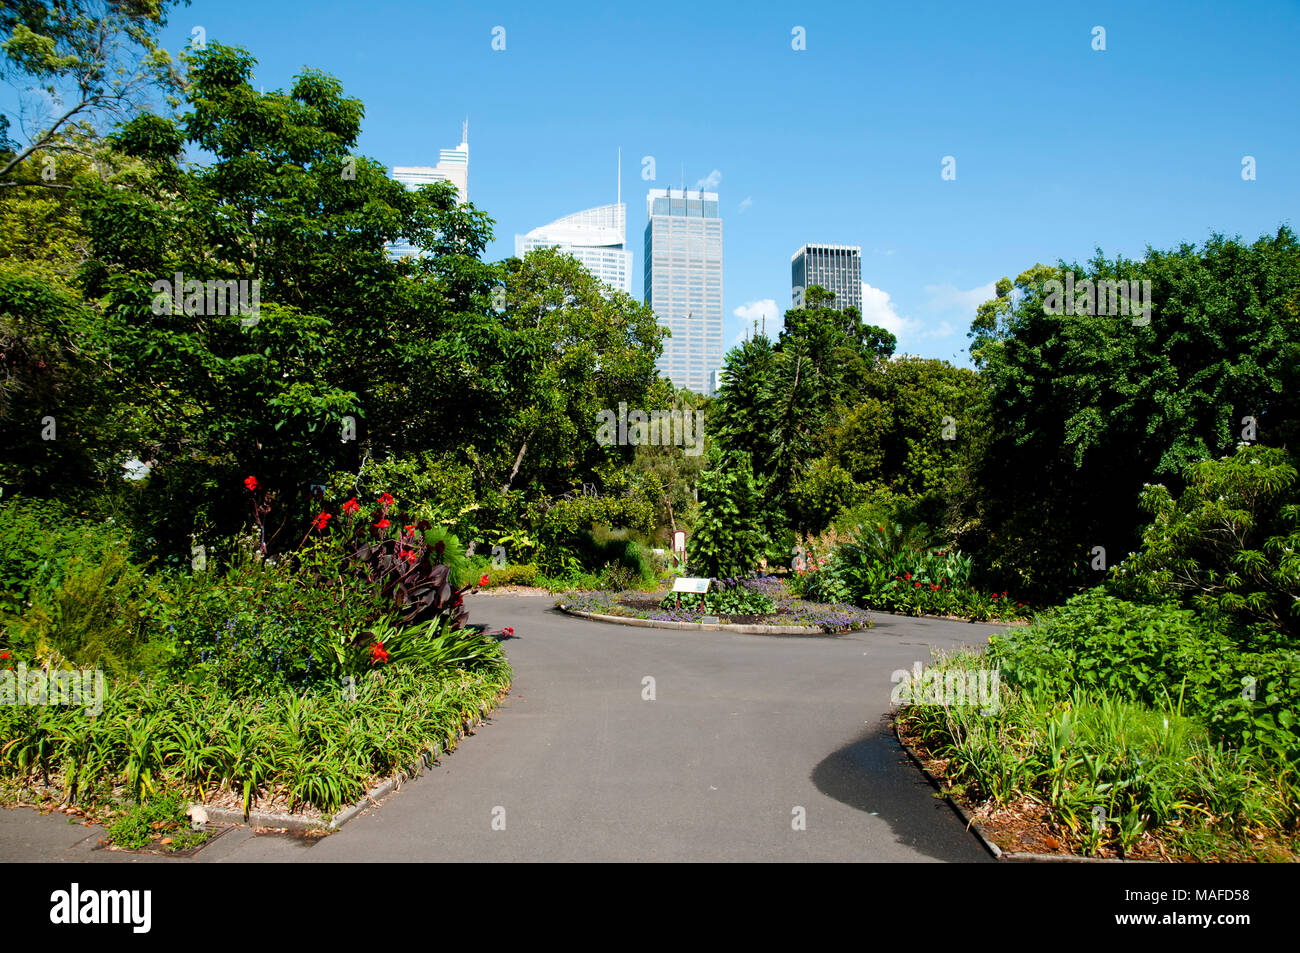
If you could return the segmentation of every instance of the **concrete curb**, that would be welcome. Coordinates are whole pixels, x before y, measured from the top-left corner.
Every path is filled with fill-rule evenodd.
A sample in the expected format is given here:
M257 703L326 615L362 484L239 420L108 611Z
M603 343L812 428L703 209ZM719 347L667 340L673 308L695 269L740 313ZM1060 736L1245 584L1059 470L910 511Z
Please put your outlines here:
M697 623L651 620L586 612L560 605L556 607L569 615L593 620L637 627L661 628L694 631L725 631L746 634L781 635L792 635L810 637L834 637L848 633L829 633L815 627L799 626L752 625L711 623ZM866 631L861 629L848 631Z
M1120 858L1102 858L1070 854L1047 854L1027 852L1004 851L989 837L977 820L955 799L949 795L940 782L923 764L917 752L899 736L896 718L890 718L896 739L909 758L963 822L995 859L1010 862L1104 863L1157 863L1156 861L1136 860L1127 860Z
M450 752L446 745L448 739L439 739L434 742L437 753L424 751L416 763L375 785L361 799L332 816L327 823L324 819L296 815L267 813L254 811L245 816L242 810L203 805L210 822L256 828L269 828L303 832L321 830L330 832L338 830L368 807L376 806L381 799L398 790L404 783L419 777L434 765L436 757ZM491 706L483 708L476 717L465 719L455 732L455 741L459 742L474 728L482 724L509 691L508 686Z

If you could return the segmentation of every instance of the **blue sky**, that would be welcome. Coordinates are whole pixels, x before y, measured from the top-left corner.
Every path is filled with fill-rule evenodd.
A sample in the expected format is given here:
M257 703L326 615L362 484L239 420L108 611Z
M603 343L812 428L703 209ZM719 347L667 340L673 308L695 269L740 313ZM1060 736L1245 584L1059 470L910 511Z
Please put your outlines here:
M635 254L633 293L640 296L645 190L685 181L689 188L713 174L723 210L726 344L739 338L753 313L777 314L789 306L791 253L805 241L861 245L867 317L896 331L903 351L965 363L968 323L994 282L1040 261L1087 259L1096 248L1140 258L1145 247L1204 241L1214 231L1251 239L1294 221L1300 192L1300 3L1098 2L839 4L523 4L198 0L173 14L166 45L178 50L200 24L210 39L247 47L259 60L258 83L283 89L304 65L331 72L367 107L361 151L387 164L434 164L438 149L457 144L463 118L470 117L470 199L497 221L491 259L513 254L513 236L565 214L615 200L617 151L621 146L629 244ZM1242 156L1255 156L1257 180L1242 181ZM942 157L956 158L956 179L941 180ZM642 181L642 157L655 157L656 180ZM1094 26L1105 27L1105 51L1092 50ZM807 49L792 49L794 27L804 27ZM491 49L496 26L505 27L505 51Z

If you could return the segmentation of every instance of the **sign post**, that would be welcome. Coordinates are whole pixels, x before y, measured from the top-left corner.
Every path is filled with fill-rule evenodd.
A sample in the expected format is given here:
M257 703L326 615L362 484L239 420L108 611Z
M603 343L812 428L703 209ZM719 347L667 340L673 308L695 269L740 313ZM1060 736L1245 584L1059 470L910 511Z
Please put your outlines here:
M708 590L711 582L710 578L679 577L674 582L673 590L677 595L676 605L680 609L681 599L681 593L695 593L701 595L699 608L704 609L704 601L703 596Z

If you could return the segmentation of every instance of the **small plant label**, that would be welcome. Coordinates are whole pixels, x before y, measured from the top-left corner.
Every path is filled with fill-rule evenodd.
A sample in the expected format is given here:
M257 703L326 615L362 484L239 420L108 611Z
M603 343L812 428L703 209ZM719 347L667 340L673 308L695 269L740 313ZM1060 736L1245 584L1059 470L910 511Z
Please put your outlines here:
M678 592L703 594L708 591L711 580L707 578L689 577L679 577L674 582L673 591Z

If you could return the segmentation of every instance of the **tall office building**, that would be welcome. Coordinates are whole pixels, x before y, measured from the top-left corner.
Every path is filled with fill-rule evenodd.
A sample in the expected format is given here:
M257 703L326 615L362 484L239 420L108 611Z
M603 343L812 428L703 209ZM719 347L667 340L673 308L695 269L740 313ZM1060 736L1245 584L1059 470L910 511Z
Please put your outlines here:
M463 127L462 141L456 148L440 149L439 160L436 166L394 166L391 177L413 191L424 185L447 180L456 187L459 205L468 201L468 167L469 163L468 126L467 121ZM388 253L394 257L402 257L406 255L417 255L422 252L405 241L388 246Z
M794 308L804 307L804 289L815 285L823 287L834 293L833 307L839 310L852 306L861 314L862 304L861 281L861 252L858 246L807 244L792 255L792 303Z
M633 253L626 249L626 206L620 201L615 204L602 206L575 213L515 237L515 255L522 258L527 252L540 247L557 247L561 252L572 255L597 278L616 290L631 294L631 277Z
M656 367L677 386L705 394L710 390L711 374L721 368L723 357L722 221L719 216L717 193L692 190L653 189L648 192L645 236L644 301L673 335L664 342L664 351Z

